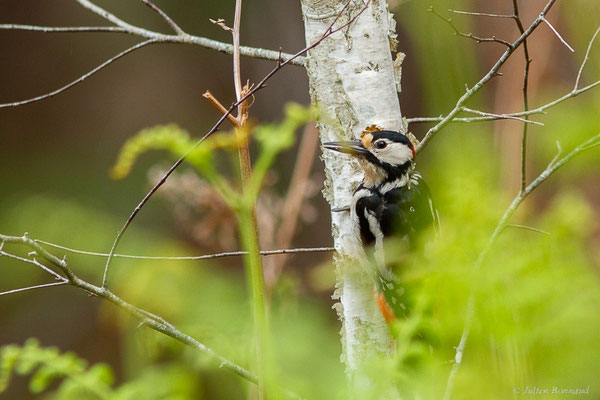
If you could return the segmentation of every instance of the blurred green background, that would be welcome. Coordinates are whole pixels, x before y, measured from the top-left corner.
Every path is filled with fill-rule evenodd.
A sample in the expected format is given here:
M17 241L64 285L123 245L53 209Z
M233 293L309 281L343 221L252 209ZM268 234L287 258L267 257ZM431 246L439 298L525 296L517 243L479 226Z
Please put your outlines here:
M586 398L600 398L597 378L600 374L600 290L599 274L600 154L596 147L562 168L524 203L512 221L544 230L550 234L507 228L477 274L472 266L519 186L521 122L502 122L449 125L419 157L418 167L431 187L442 221L442 237L428 249L427 259L400 273L416 297L415 329L399 328L407 347L394 358L373 367L373 376L398 382L406 397L441 398L462 329L469 289L474 287L477 301L475 322L455 390L455 398L521 398L526 387L591 388ZM34 104L0 110L0 232L11 236L24 234L73 248L104 252L129 213L173 158L165 152L144 153L126 180L111 180L108 175L124 142L142 129L173 122L197 137L207 131L219 116L200 95L208 89L227 106L233 101L231 57L198 47L166 44L140 49L61 95ZM120 398L223 399L247 397L249 384L227 371L218 369L200 354L143 327L111 305L72 287L58 287L0 297L0 345L22 344L34 336L42 347L55 346L62 352L73 351L91 364L106 363L111 367L98 376L121 387ZM252 368L251 314L241 259L207 262L116 260L113 265L112 289L128 301L159 315L239 365ZM504 49L498 44L480 44L453 35L449 25L426 10L431 6L452 19L461 31L511 40L518 34L513 21L452 15L447 8L512 14L511 1L392 1L401 49L405 54L401 101L404 116L437 116L450 110L467 85L472 86L491 66ZM334 279L329 253L288 256L270 286L271 319L281 385L313 399L347 398L337 316L331 308ZM188 164L183 167L140 214L120 245L120 252L149 255L196 255L238 249L234 218ZM108 33L56 34L0 31L0 103L32 97L60 87L135 42L136 38ZM594 0L574 0L556 3L548 18L575 50L573 55L545 25L531 36L530 106L537 107L570 91L590 38L599 25L600 5ZM528 180L535 178L555 154L557 139L566 151L600 131L600 89L595 89L532 118L546 125L529 127ZM305 46L299 2L266 0L245 3L241 44L293 52ZM71 0L44 1L0 1L1 23L71 26L105 23ZM323 182L322 163L315 159L291 247L331 246L329 209L319 192ZM256 98L250 113L258 123L282 120L284 102L309 103L306 73L292 65L282 70ZM298 146L278 158L258 205L265 250L274 247ZM230 35L210 23L207 18L232 20L234 2L155 1L187 31L227 42ZM523 58L519 50L468 106L496 113L520 111ZM1 257L0 291L49 281L47 275L29 265ZM163 22L140 2L111 0L97 2L130 23L166 32ZM30 376L14 375L2 399L51 398L60 381L53 383L44 395L29 393ZM99 283L104 259L68 254L69 264L83 277ZM274 66L269 61L242 59L243 77L256 82ZM583 85L600 79L600 43L596 43L583 76ZM545 1L521 1L521 11L526 24L533 20ZM420 138L428 126L415 123L409 129ZM75 391L57 398L98 398ZM28 250L11 246L10 251L26 256ZM431 333L429 341L419 335L424 329ZM555 395L551 398L580 398L574 395ZM298 136L315 133L309 127Z

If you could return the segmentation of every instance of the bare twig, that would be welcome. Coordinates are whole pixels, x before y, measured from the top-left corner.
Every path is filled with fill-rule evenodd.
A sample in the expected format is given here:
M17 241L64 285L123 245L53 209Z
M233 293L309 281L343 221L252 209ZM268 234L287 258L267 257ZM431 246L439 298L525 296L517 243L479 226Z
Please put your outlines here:
M497 43L502 44L510 48L512 44L505 40L496 38L495 36L486 38L482 37L475 36L471 33L464 33L459 31L457 27L453 23L451 18L446 18L437 12L433 7L429 7L429 11L450 25L453 30L455 35L475 40L478 43L489 42L493 42Z
M64 280L65 278L59 274L37 261L35 258L31 259L22 257L8 253L7 253L2 250L0 250L0 256L4 256L35 265L53 276L58 280Z
M520 121L526 124L533 124L543 126L544 124L540 122L528 120L527 118L523 118L516 116L508 114L497 114L485 112L479 110L471 109L463 106L462 111L463 111L480 115L486 117L492 117L498 119L510 119Z
M584 59L579 69L574 86L574 90L578 89L583 70L589 58L589 53L590 55L591 48L597 37L600 32L600 26L595 32L592 38L588 44L588 45Z
M66 85L49 93L32 98L20 101L9 103L0 104L0 108L14 107L38 101L55 96L80 83L92 75L98 72L120 58L132 52L148 45L158 43L158 41L152 39L137 44L110 58L92 70Z
M508 18L513 19L516 17L513 15L501 14L485 13L475 12L463 11L451 9L447 11L457 14L475 16L487 17L500 18Z
M209 18L209 21L214 24L219 26L224 30L230 32L234 31L233 30L233 29L226 25L225 20L221 18L219 18L216 20Z
M334 29L333 27L339 16L332 23L318 40L312 44L299 51L291 57L284 61L280 62L251 89L240 99L229 108L205 135L198 140L183 156L179 158L153 187L149 191L135 208L117 234L114 241L108 256L103 277L103 288L106 284L110 262L122 236L138 213L144 205L150 198L165 182L172 173L181 165L188 155L198 147L202 142L213 134L237 106L250 97L259 90L265 87L265 83L275 74L295 59L318 45L329 36L349 26L368 8L371 0L367 0L364 6L356 15L340 26ZM349 0L346 6L351 2Z
M589 58L589 56L593 44L600 33L600 27L599 27L588 44L586 54L577 74L573 90L558 98L537 108L519 112L499 114L483 113L487 115L481 117L465 118L452 118L451 122L458 122L467 123L488 121L504 119L513 119L513 117L524 117L536 114L545 114L546 110L593 88L600 85L600 80L581 88L579 86L584 68ZM438 117L424 117L406 118L408 123L424 123L443 122L448 117L440 116ZM459 111L470 110L462 106ZM528 121L530 124L532 121Z
M226 252L211 254L196 256L148 256L138 255L114 254L113 257L120 258L150 260L177 261L190 260L198 260L213 259L227 257L231 257L247 255L248 253L244 251L233 251L231 252ZM287 254L309 253L322 252L330 252L336 250L332 247L318 247L314 248L294 248L286 249L264 250L259 253L264 256ZM75 249L38 239L34 241L39 243L55 248L67 251L73 253L91 256L108 257L108 253L94 252ZM21 261L26 261L26 259L22 259Z
M558 38L571 52L575 52L575 51L564 39L549 21L545 18L543 18L543 22L545 22L550 28L553 32Z
M481 122L505 119L513 119L513 117L522 117L537 114L545 114L547 109L557 105L562 102L578 95L600 85L600 80L580 89L575 89L568 93L552 101L537 108L519 112L502 114L490 114L487 116L467 118L453 118L451 122L471 123L476 122ZM446 117L442 116L437 117L421 117L407 118L407 123L432 123L445 121ZM532 121L527 122L532 124Z
M228 111L214 96L211 92L207 90L203 95L203 97L207 99L215 108L218 111L222 114L227 115L227 118L230 123L235 127L239 126L239 122L237 118L235 117L230 113Z
M584 148L582 149L584 150L588 150L595 147L600 146L600 142L596 143L590 144Z
M518 193L500 219L486 246L479 255L474 266L474 272L478 271L485 260L489 252L500 235L509 224L507 223L523 201L538 187L560 168L577 156L583 152L595 146L600 144L600 132L575 148L562 158L556 157L549 163L544 171L531 183L523 190ZM455 361L450 374L443 400L450 400L456 376L461 365L463 355L474 317L475 312L474 301L476 300L472 291L469 297L464 327L456 354ZM563 151L559 148L558 156Z
M0 296L5 295L12 294L20 292L28 291L43 288L57 286L68 284L68 280L64 280L62 281L44 284L15 289L3 292L0 292Z
M0 29L9 30L24 30L50 33L55 32L108 32L125 33L136 36L157 41L159 43L170 43L191 44L215 50L227 54L233 54L233 46L234 45L182 32L175 35L170 35L152 31L128 24L110 13L88 1L78 0L80 4L106 19L117 26L79 27L66 27L42 26L15 24L0 24ZM277 61L281 52L266 49L243 46L240 46L240 54L244 56L249 57L273 61ZM299 66L304 66L305 62L305 57L297 57L290 63ZM280 57L284 60L288 60L293 56L283 52Z
M240 68L240 32L241 20L242 4L242 0L236 0L235 12L234 19L234 26L232 31L233 45L233 67L234 83L236 98L239 101L242 95L241 71ZM241 118L240 113L241 102L238 108L238 118Z
M142 3L146 5L159 15L178 35L185 35L185 33L171 18L158 7L149 0L140 0Z
M220 366L233 372L245 379L256 384L258 380L256 376L242 367L232 362L190 336L183 333L160 317L134 306L117 296L108 289L96 286L80 278L68 267L66 262L60 259L48 252L35 241L26 236L19 237L0 234L0 241L7 243L11 243L25 245L35 250L35 252L47 260L55 267L62 271L67 277L68 284L82 289L96 296L103 298L116 305L138 319L150 328L175 339L202 352L207 354L216 361ZM58 282L54 285L63 284L63 282Z
M474 297L470 295L468 302L465 323L465 327L462 333L458 347L457 345L453 365L447 382L447 386L442 400L450 400L454 386L455 378L461 366L466 345L470 333L470 329L474 315Z
M517 228L521 229L528 230L539 233L547 235L551 235L552 234L548 232L540 229L524 225L516 224L508 224L504 227L507 228Z
M81 5L105 19L120 27L127 29L128 33L133 35L140 36L150 39L161 39L166 42L169 41L174 42L195 44L230 54L233 52L233 46L227 44L201 37L190 35L186 33L175 35L166 35L140 28L127 23L107 11L87 0L77 0ZM268 59L273 61L277 60L277 52L269 50L260 49L246 48L244 52L246 56Z
M22 30L48 33L89 32L104 32L125 33L129 32L124 28L116 26L89 26L67 27L44 26L40 26L17 24L0 24L0 29L5 30Z
M454 107L445 117L433 127L429 129L425 136L416 148L417 152L422 150L440 130L453 120L467 101L485 85L488 81L494 77L510 56L537 27L541 24L543 19L552 7L556 0L549 0L538 16L525 31L525 32L516 39L503 53L498 60L484 76L470 89L469 89L459 98Z
M234 16L234 25L232 30L233 48L233 77L236 99L238 103L237 108L237 123L240 128L245 126L247 119L248 103L247 99L243 101L240 99L250 90L249 85L243 88L242 85L240 59L240 33L242 6L242 0L236 0ZM244 189L252 174L252 168L249 150L248 135L243 133L240 129L236 129L236 135L240 141L237 147L240 165L242 186ZM253 212L253 222L255 231L257 231L256 211Z
M527 40L526 38L523 42L523 50L525 61L525 63L522 89L523 97L523 105L525 113L529 110L528 97L528 82L530 66L532 61L529 55ZM528 124L524 122L523 127L521 143L521 179L520 190L523 191L526 186L526 174L527 146ZM525 30L520 17L518 5L518 0L513 0L513 7L515 19L514 20L520 33L524 34ZM529 116L525 116L525 120L528 120Z

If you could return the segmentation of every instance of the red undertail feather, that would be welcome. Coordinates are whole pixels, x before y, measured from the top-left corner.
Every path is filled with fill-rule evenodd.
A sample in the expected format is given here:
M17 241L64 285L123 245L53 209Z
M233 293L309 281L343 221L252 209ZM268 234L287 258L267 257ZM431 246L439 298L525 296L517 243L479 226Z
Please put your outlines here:
M377 302L379 309L381 312L385 320L388 324L395 320L396 318L392 310L381 293L377 293Z

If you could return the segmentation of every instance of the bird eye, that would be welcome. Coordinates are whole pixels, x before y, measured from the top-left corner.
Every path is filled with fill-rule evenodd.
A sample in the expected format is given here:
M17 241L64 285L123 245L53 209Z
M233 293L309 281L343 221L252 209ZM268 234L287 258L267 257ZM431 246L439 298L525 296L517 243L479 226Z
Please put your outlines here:
M374 143L376 149L385 149L383 148L387 147L387 143L383 140L379 140Z

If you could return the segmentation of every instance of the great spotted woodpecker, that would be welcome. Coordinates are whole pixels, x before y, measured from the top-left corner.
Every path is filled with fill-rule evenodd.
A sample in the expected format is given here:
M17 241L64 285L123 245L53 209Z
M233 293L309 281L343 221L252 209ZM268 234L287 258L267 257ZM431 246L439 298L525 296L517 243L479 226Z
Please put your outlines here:
M383 261L383 239L390 236L400 237L408 241L409 248L413 248L420 233L432 225L437 228L438 222L438 215L432 201L429 189L419 173L414 171L415 163L415 149L408 137L398 132L387 130L367 130L362 135L359 141L323 143L324 148L348 154L356 158L364 171L364 179L354 193L350 207L351 217L366 256L372 248L375 260L371 259L370 264L375 264L374 277L378 295L377 302L382 313L388 323L403 311L402 291L396 279Z

